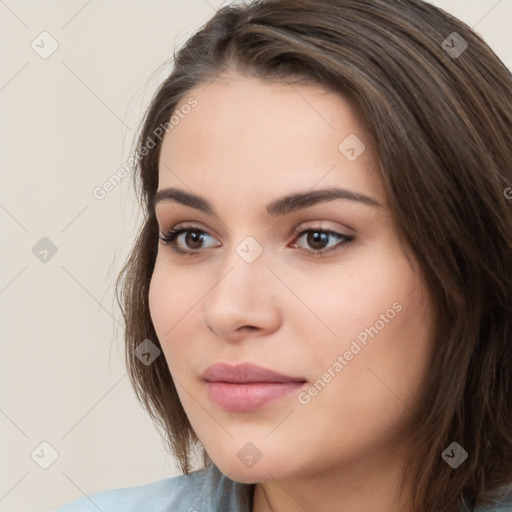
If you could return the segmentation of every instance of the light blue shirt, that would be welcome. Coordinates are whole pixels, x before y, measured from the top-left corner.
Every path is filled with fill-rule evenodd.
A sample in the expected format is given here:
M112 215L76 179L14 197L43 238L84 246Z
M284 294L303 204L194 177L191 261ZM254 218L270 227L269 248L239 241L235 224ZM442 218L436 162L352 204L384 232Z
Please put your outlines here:
M251 504L254 485L235 482L224 476L215 465L211 464L208 469L184 475L161 480L145 485L134 487L108 490L82 497L63 506L54 512L216 512L251 512ZM468 505L460 512L512 512L512 488L508 487L503 491L496 494L496 504L489 507L479 507L474 509Z
M134 487L108 490L82 497L63 506L54 512L229 512L251 512L250 504L254 485L235 482L223 475L215 465L211 464L207 470L195 472L185 475L164 479L145 485Z

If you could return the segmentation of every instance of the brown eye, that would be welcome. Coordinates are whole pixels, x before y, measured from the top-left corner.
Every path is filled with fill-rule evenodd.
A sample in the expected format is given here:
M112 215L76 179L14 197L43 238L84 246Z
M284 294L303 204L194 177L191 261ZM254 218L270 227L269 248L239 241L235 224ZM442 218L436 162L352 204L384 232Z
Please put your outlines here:
M313 249L317 250L321 250L325 248L328 243L329 239L329 235L325 232L313 231L309 231L306 236L307 244Z
M344 246L348 246L355 238L355 237L336 232L331 230L315 229L307 229L299 233L297 240L304 238L306 244L309 248L302 249L314 255L318 255L320 256L327 252L334 251ZM340 240L336 243L329 245L329 241L334 238ZM297 243L292 246L296 247Z
M174 228L165 234L161 234L160 239L163 245L169 245L174 252L191 256L199 254L203 251L202 244L206 238L210 236L207 232L198 228L190 227L184 227L182 228Z
M200 247L204 237L204 232L189 230L188 230L185 235L184 240L185 238L185 245L190 248L193 249L200 249Z

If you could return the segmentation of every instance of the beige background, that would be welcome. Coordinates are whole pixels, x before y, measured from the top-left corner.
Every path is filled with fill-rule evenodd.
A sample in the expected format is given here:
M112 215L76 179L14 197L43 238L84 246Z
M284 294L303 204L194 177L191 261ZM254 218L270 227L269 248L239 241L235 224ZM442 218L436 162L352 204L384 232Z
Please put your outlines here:
M153 91L168 68L160 66L171 56L174 48L211 16L222 0L115 1L85 0L52 1L0 0L0 136L1 146L0 219L2 234L0 269L1 364L0 379L0 512L48 512L73 499L105 489L140 485L178 474L174 461L164 450L158 433L135 400L123 363L121 316L113 295L114 279L124 260L140 219L129 176L102 200L95 199L91 191L102 184L127 160L134 132ZM477 29L507 65L512 68L512 40L508 28L512 19L512 0L437 0L433 2ZM45 236L57 247L57 253L43 264L31 250ZM45 60L31 47L32 41L39 52L50 51L54 39L59 48ZM48 441L59 456L46 470L38 465L51 462L51 450L41 442ZM52 37L38 35L45 31Z

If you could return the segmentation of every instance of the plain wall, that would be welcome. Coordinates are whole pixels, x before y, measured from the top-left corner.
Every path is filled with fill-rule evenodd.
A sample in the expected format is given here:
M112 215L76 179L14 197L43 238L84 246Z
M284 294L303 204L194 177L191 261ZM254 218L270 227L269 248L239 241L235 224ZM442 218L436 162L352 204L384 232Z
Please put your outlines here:
M108 180L128 159L134 133L156 86L169 68L158 68L171 57L174 49L211 16L221 0L156 1L128 0L76 0L60 1L10 0L0 3L0 145L1 149L0 214L1 231L0 282L1 363L0 381L0 512L48 512L77 497L107 489L139 485L180 474L172 457L165 453L159 434L137 402L124 367L121 315L113 294L114 283L141 220L129 175L102 200L93 197L93 190ZM512 68L512 40L509 29L512 18L512 0L437 0L433 3L456 15L478 31L508 66ZM46 470L39 465L51 462L52 450L41 442L48 442L59 455ZM59 44L57 50L47 58L42 58L55 44L45 31Z

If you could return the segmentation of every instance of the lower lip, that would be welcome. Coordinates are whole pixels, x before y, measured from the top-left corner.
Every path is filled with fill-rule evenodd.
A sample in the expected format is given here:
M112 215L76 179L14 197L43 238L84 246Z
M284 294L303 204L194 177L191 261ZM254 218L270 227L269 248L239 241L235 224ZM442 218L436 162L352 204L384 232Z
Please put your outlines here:
M207 392L211 400L222 409L229 411L245 412L257 410L263 407L273 401L290 395L302 388L307 383L303 382L288 382L278 383L274 382L270 383L264 382L236 384L237 383L217 382L206 382L207 386Z

